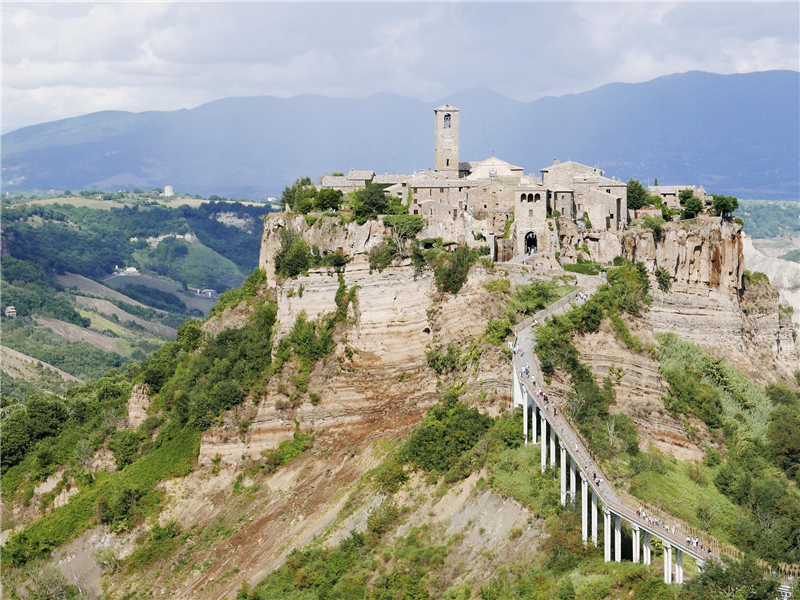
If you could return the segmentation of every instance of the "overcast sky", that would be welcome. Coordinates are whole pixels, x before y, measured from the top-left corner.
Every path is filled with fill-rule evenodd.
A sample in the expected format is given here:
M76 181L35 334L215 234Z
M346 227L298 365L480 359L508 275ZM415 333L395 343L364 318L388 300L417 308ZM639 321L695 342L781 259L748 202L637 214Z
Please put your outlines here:
M226 96L315 94L359 97L387 91L432 101L455 91L483 86L519 100L584 91L609 82L636 82L695 69L724 73L780 69L800 70L800 2L780 3L449 3L427 4L383 3L81 3L2 3L2 130L107 109L138 111L188 108Z

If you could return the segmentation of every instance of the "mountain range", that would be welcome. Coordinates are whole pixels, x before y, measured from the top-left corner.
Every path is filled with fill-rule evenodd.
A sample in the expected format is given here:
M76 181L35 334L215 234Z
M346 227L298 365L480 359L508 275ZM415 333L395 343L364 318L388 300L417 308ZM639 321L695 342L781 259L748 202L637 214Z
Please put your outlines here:
M460 108L460 160L482 160L494 155L536 173L557 158L598 166L610 176L652 182L656 176L661 184L701 183L709 192L731 194L744 198L797 199L800 191L800 72L770 71L729 75L695 72L675 74L636 84L613 83L582 93L520 102L484 88L465 90L431 103L384 92L360 99L300 95L291 98L249 97L219 99L188 110L139 112L107 111L17 129L2 136L3 189L99 189L148 188L171 185L179 192L258 198L275 195L295 179L354 168L404 174L433 166L433 108L446 102Z

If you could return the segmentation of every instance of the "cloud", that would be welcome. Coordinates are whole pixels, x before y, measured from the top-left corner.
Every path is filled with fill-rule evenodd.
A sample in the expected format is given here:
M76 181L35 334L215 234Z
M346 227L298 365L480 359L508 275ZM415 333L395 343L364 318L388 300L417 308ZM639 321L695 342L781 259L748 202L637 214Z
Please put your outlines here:
M583 91L613 81L640 82L669 73L695 69L726 73L782 68L800 70L800 8L797 3L413 3L63 3L3 3L3 130L103 109L166 110L191 107L216 98L239 95L293 95L305 93L359 97L386 90L431 101L463 88L488 87L519 100Z

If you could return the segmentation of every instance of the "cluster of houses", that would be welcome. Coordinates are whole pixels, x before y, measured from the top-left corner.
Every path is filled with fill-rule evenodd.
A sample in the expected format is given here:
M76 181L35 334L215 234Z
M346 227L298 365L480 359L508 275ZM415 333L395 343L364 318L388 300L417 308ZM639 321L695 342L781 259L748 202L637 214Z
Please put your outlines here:
M352 169L345 175L323 177L320 187L349 193L364 187L369 182L386 185L385 193L408 203L410 213L425 217L425 237L439 237L472 246L492 242L494 255L509 254L515 255L554 252L559 249L558 233L547 223L550 217L566 217L580 228L618 232L625 229L628 221L627 184L619 179L605 176L601 169L571 161L554 163L540 170L542 176L526 175L523 168L494 157L478 162L462 162L459 155L459 109L446 104L434 109L435 127L434 169L402 175ZM679 206L679 191L689 187L705 200L705 191L691 186L660 186L650 188L651 194L660 196L669 207Z

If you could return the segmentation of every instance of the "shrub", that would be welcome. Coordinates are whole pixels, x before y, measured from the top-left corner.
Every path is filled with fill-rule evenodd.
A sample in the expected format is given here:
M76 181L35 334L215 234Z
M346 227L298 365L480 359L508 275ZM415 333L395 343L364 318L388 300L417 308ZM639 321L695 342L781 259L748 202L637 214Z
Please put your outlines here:
M574 264L568 263L562 265L565 271L580 273L587 275L597 275L600 273L601 267L598 263L592 262L579 262Z
M449 343L443 353L441 350L433 349L426 351L426 356L427 364L439 375L450 373L458 369L459 363L459 351L457 347Z
M672 278L668 271L662 267L658 267L655 272L655 277L658 284L659 288L662 292L669 292L672 284Z
M424 220L422 215L388 215L383 218L384 224L391 228L394 235L401 239L412 238L416 236L422 229L424 225Z
M466 281L469 271L471 265L476 261L479 256L477 252L471 250L465 246L460 246L453 252L439 252L433 264L434 273L437 289L442 292L448 292L454 294L458 292Z
M264 464L268 472L273 472L290 461L299 456L304 452L312 447L315 439L314 434L302 434L300 431L299 422L295 420L295 431L291 440L286 440L280 443L276 449L271 449L263 450L261 453L264 458Z
M401 451L401 458L426 471L435 474L443 474L455 466L463 453L474 447L488 430L491 424L491 419L474 408L468 408L459 402L457 392L451 390L445 394L440 403L430 409L420 427L411 435Z

